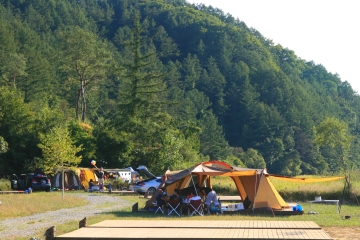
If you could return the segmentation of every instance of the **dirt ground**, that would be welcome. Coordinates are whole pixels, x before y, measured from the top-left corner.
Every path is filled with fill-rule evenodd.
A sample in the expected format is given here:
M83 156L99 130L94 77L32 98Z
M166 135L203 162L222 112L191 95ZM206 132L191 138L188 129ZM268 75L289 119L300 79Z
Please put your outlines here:
M356 239L360 239L360 226L358 227L323 227L322 229L326 232L332 237L336 240L341 240Z

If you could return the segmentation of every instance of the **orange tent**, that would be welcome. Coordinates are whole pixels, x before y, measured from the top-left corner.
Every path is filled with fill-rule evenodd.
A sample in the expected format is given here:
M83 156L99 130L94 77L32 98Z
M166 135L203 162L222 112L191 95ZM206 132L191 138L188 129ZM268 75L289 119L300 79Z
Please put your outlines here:
M307 182L325 181L325 179L321 178L306 180L299 178L292 178L281 176L268 174L265 169L261 169L239 168L220 161L210 161L208 162L203 162L192 167L181 171L166 171L163 177L163 182L159 187L165 187L167 193L172 193L175 188L182 189L195 189L199 186L212 187L211 178L213 176L222 176L232 178L236 186L238 193L243 201L246 199L250 203L248 207L253 209L260 208L268 208L276 210L280 210L285 208L289 208L288 204L283 199L270 181L270 176L281 178L285 180L289 180ZM145 208L147 209L151 208L156 200L157 192L156 192L151 199L147 201ZM328 178L327 181L336 180L340 178Z

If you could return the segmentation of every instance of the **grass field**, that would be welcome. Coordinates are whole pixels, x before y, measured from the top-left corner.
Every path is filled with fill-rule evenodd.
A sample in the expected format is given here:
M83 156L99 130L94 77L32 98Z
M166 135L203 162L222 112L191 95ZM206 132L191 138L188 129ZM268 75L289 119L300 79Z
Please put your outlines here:
M66 195L63 200L60 192L55 193L41 192L35 192L31 194L0 194L0 200L2 203L2 207L0 213L0 220L8 218L20 217L27 216L39 213L56 210L64 208L73 208L87 204L87 203L83 198L79 197L70 196Z

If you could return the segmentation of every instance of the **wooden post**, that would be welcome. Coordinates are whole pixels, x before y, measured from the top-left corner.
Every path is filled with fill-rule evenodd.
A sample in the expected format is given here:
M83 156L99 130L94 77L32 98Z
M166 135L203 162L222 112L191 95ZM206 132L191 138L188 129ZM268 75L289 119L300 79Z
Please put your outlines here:
M138 202L136 203L132 206L132 212L137 212L138 210Z
M46 240L52 240L55 236L56 231L56 227L54 226L52 226L52 227L46 230L44 234Z
M79 222L79 229L83 227L86 227L87 220L86 217L80 221Z

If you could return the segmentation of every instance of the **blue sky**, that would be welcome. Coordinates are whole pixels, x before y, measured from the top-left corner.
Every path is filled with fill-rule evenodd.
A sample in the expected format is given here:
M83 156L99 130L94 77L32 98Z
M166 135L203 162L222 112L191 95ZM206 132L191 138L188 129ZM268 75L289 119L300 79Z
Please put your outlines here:
M190 3L201 3L221 9L225 13L229 13L236 18L246 23L247 26L257 29L265 38L272 39L275 44L279 44L288 49L293 50L298 57L307 61L313 61L317 64L323 65L329 72L338 74L342 81L348 81L354 90L360 94L360 65L359 61L360 53L360 36L359 29L360 21L359 6L360 2L353 0L270 0L185 0Z

